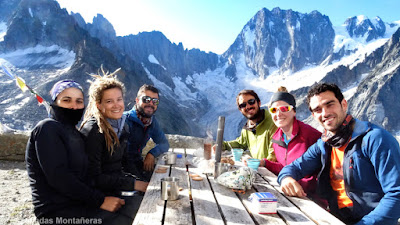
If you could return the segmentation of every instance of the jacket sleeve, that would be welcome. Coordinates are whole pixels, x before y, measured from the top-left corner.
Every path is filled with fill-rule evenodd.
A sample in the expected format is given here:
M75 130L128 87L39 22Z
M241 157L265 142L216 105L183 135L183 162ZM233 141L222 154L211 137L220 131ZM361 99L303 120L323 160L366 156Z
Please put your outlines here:
M272 172L276 175L278 175L281 170L282 170L283 166L281 163L277 162L270 161L265 158L264 157L265 166L268 170Z
M363 142L367 147L363 149L369 155L371 163L372 163L375 169L376 176L380 183L383 191L385 194L375 209L361 219L357 224L396 224L400 214L400 151L399 144L393 136L386 131L376 129L376 130L365 136Z
M153 130L152 130L150 135L154 142L156 144L154 148L153 148L148 152L150 153L155 157L157 157L163 153L167 152L169 149L169 145L168 141L157 120L155 119L153 122Z
M248 148L247 141L248 139L246 137L245 130L243 129L242 128L240 136L234 140L230 141L224 141L223 144L223 150L231 150L231 148L240 148L244 150L246 150Z
M288 176L292 177L296 180L299 180L308 175L314 174L317 170L321 168L322 165L321 160L321 155L322 153L321 146L323 146L322 140L318 140L315 144L310 147L302 156L298 158L290 164L284 167L281 171L278 176L278 183L281 184L282 179Z
M134 190L135 178L128 176L124 176L121 169L121 174L116 176L115 174L109 174L103 173L102 168L102 154L110 154L106 148L105 140L103 134L99 133L96 129L92 129L89 133L85 140L85 145L88 156L89 162L88 174L95 186L96 187L102 190L119 191L123 190L130 191Z
M309 145L310 146L315 143L316 143L319 138L320 140L320 138L322 134L322 133L315 129L311 127L312 128L308 131L307 132L308 137Z
M100 207L104 200L104 195L100 192L90 187L82 181L69 169L68 152L62 140L61 135L65 135L58 129L52 129L52 123L45 123L42 127L35 131L35 143L37 157L42 170L50 186L56 190L69 198L84 202L89 205Z

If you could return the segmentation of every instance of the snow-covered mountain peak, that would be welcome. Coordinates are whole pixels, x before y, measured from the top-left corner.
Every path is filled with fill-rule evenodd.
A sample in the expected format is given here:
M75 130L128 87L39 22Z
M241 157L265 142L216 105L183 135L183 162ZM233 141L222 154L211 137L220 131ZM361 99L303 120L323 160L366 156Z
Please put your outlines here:
M154 84L160 91L160 106L156 116L166 133L200 136L205 136L207 130L216 131L218 116L226 116L224 139L232 139L237 137L245 119L236 106L236 96L242 89L252 89L258 94L264 107L268 104L271 94L276 91L278 86L286 86L291 93L295 95L298 104L297 117L301 120L310 116L303 99L310 85L320 81L337 83L345 93L346 97L359 96L357 103L364 104L370 92L376 92L373 105L378 107L383 97L392 99L400 94L393 95L387 91L400 84L387 79L399 72L398 53L398 38L391 38L389 47L387 41L398 28L400 23L385 23L379 17L371 19L361 16L351 17L341 27L333 27L328 17L316 11L309 13L301 13L291 10L271 9L263 8L243 26L235 41L223 55L203 52L198 49L185 49L182 44L173 44L162 32L143 32L136 35L117 37L114 29L107 19L100 15L95 16L92 24L88 23L78 14L71 14L52 6L53 0L23 0L31 4L20 4L14 3L6 8L13 14L0 14L0 21L8 21L8 27L2 22L0 26L0 39L3 33L3 41L0 40L0 61L5 63L31 86L41 93L47 93L55 81L62 78L75 79L87 88L88 73L96 73L100 65L111 71L122 67L119 78L127 87L126 100L127 108L132 108L137 89L144 83ZM22 93L8 77L0 72L0 111L4 116L0 122L14 128L30 129L40 118L45 118L45 110L37 107L37 102L26 92ZM383 103L385 118L393 117L390 113L393 107ZM394 126L385 126L393 131L400 131L400 125L395 124L398 120L394 120ZM44 18L45 23L35 23L31 16ZM377 110L370 110L367 119L382 118L372 115ZM0 0L0 12L4 12L2 3L18 0ZM35 2L48 2L43 7L33 6ZM370 81L379 84L377 92L374 85L364 85ZM355 105L353 110L362 113L366 111ZM385 82L391 82L387 89L383 88Z
M360 15L355 17L357 18L356 23L357 26L360 25L367 20L368 20L368 17L364 15Z
M12 65L19 68L33 69L34 68L47 68L68 69L71 67L75 59L76 54L72 51L66 49L56 45L48 46L37 45L37 46L18 50L0 54L0 58L8 62Z
M6 35L7 31L7 26L5 22L0 22L0 42L4 41L4 36Z
M366 43L374 39L380 38L384 36L386 31L386 26L384 22L378 17L375 17L375 18L371 20L366 17L367 16L361 15L360 16L356 16L348 18L345 22L344 25L350 37L357 38L361 38L365 39Z

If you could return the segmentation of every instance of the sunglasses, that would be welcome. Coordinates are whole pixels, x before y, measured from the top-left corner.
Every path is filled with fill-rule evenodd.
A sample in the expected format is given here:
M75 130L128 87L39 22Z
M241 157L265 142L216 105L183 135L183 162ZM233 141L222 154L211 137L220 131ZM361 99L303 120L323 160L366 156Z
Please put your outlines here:
M269 108L269 111L273 114L277 113L278 109L281 112L287 112L292 110L293 108L293 106L289 105L288 106L272 107Z
M244 102L238 105L239 109L245 108L247 105L247 104L252 105L254 105L256 101L256 99L251 99L247 101L247 102L248 103Z
M142 96L141 98L143 103L150 103L152 101L154 105L158 105L159 103L159 99L157 98L152 98L148 96Z

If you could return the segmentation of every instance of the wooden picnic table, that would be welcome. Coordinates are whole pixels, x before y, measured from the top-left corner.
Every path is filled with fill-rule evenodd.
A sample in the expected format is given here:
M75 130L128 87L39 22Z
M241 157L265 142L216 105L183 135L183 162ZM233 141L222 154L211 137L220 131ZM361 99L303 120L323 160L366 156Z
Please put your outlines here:
M167 167L167 173L155 173L153 174L142 202L133 224L138 225L177 224L213 225L236 224L328 224L333 224L338 225L345 224L315 203L307 198L288 197L282 193L276 180L276 176L265 168L259 167L256 179L251 190L247 190L245 194L241 194L219 184L215 181L212 175L202 174L202 170L186 163L193 158L194 149L169 149L172 151L183 156L182 158L178 158L176 164L172 165L165 165L163 160L158 160L156 167ZM251 194L256 192L271 192L278 200L277 214L260 214L251 212L251 202L247 199ZM170 201L161 200L161 179L165 177L176 177L180 179L179 185L182 189L179 194L178 200ZM188 175L193 173L198 174L204 179L200 181L195 181Z

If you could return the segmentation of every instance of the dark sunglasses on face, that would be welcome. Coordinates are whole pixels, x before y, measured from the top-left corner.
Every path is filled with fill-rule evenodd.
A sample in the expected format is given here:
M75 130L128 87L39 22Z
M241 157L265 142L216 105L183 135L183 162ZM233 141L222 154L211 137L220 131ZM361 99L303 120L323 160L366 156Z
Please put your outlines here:
M150 101L152 101L154 105L158 105L159 103L159 99L157 98L152 98L148 96L142 96L141 98L143 103L150 103Z
M254 105L256 101L256 99L251 99L247 101L247 102L248 103L244 102L238 105L239 109L245 108L247 104L252 105Z
M289 105L288 106L272 107L269 108L269 111L273 114L277 113L278 109L281 112L287 112L292 110L293 108L293 106Z

